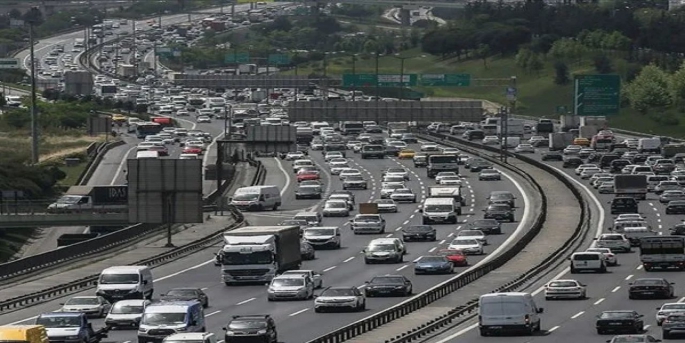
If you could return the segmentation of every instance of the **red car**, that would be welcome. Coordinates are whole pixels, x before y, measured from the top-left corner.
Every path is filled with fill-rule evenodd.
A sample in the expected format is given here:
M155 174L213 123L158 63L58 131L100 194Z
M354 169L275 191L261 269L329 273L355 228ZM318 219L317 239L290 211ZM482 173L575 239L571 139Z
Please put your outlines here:
M198 147L185 147L182 152L184 154L192 154L201 155L202 153L202 149Z
M320 179L320 175L318 171L307 170L298 172L297 177L297 181L299 182L309 180L318 180Z
M460 250L450 249L443 249L438 252L439 255L444 256L448 258L448 260L452 262L454 266L467 266L468 264L467 258L465 254Z
M158 151L159 156L168 156L169 154L168 150L166 147L162 146L154 146L147 149L149 151Z

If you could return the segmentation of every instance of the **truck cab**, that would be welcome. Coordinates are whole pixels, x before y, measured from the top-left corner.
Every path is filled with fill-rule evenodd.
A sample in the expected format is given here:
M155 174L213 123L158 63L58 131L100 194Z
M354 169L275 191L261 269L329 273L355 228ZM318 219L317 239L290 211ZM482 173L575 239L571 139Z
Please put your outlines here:
M107 338L107 329L94 330L91 323L88 320L85 314L72 312L68 313L58 312L40 314L36 319L35 324L45 327L49 341L52 342L77 343L98 343L103 338Z

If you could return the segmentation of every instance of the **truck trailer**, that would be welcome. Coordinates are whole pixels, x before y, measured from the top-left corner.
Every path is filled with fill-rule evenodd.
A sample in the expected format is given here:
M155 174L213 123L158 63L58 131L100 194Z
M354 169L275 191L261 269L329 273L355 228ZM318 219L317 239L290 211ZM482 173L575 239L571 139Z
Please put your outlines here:
M620 175L616 175L614 179L615 181L615 193L617 197L626 196L631 197L645 201L648 190L648 183L646 175L638 175L622 174Z
M657 268L662 269L674 268L680 270L685 269L685 238L681 236L650 236L640 238L640 259L646 272Z
M55 213L63 213L87 211L92 211L109 213L126 211L128 207L128 185L113 185L111 186L73 186L61 197L55 202L48 206L48 212Z

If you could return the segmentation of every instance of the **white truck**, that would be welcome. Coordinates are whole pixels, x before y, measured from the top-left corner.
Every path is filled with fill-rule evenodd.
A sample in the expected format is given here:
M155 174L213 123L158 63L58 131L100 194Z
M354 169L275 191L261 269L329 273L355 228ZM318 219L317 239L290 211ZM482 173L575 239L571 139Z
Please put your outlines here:
M113 185L111 186L73 186L61 197L55 202L49 205L47 210L51 213L69 213L86 211L91 212L122 212L127 210L128 206L128 186L124 185Z
M608 121L606 117L604 116L582 116L581 118L580 116L580 121L579 126L596 126L599 130L608 128Z
M434 186L429 186L428 193L428 198L451 198L453 199L462 206L466 206L465 198L462 194L461 187L457 186L439 185ZM460 206L457 210L457 215L462 215L462 210Z
M258 69L256 64L240 64L238 67L238 74L241 75L255 75L258 73Z
M523 137L525 133L524 125L524 121L519 119L508 119L506 122L506 128L503 120L498 126L498 132L497 132L500 137L504 136L504 131L506 130L506 136L512 136Z
M599 131L600 127L593 125L581 125L579 128L579 137L581 138L585 138L589 140L593 140L592 139Z
M637 149L639 153L650 153L661 154L661 139L657 137L653 138L640 138L638 141L638 145Z
M276 275L288 270L299 269L301 264L300 239L300 226L248 226L225 232L223 236L225 245L219 253L218 260L221 265L221 273L222 281L227 285L239 283L269 283Z
M556 151L565 149L569 145L573 144L574 137L572 133L565 132L561 132L557 133L549 133L549 151Z
M619 174L614 177L615 186L615 191L616 197L624 196L631 197L642 200L645 200L648 192L648 183L646 175L641 175Z
M648 237L642 237L640 241L640 259L646 272L658 268L662 269L673 268L680 270L685 269L685 237L679 236L652 236Z
M580 125L580 116L572 115L561 115L560 118L561 131L563 132L567 132L572 129L577 129Z

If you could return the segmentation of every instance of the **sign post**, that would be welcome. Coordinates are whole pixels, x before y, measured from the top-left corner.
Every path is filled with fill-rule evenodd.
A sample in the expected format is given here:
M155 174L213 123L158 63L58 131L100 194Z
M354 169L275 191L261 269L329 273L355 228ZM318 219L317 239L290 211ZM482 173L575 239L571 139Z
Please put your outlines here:
M574 79L574 87L573 110L575 115L586 116L590 116L618 114L620 109L620 91L621 83L620 76L616 75L577 75Z

